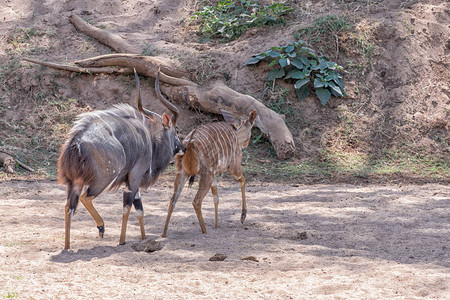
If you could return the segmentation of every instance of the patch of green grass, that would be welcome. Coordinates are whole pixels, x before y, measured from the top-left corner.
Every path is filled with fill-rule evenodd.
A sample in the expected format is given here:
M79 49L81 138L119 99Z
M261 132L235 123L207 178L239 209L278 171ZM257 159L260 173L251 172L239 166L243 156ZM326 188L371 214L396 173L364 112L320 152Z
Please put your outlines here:
M160 52L161 51L155 50L154 46L149 44L145 42L144 41L144 46L141 54L145 56L155 56L159 54Z
M7 63L2 65L0 65L0 83L2 83L3 84L6 79L14 72L15 72L22 66L20 58L16 56L11 56Z
M333 39L335 35L348 31L353 27L347 18L343 16L327 15L327 16L318 18L314 21L312 25L304 28L300 30L297 34L301 36L306 36L312 41L320 41L324 39Z
M383 156L372 161L372 171L377 174L394 174L392 173L406 174L424 177L435 178L450 178L450 158L446 157L434 157L427 155L412 153L407 151L389 150Z
M250 158L244 168L244 173L253 177L262 177L266 180L273 181L280 181L294 183L298 183L303 177L321 177L330 175L330 171L325 164L312 161L313 160L302 161L294 160L284 161L280 161L275 158L262 160L260 159Z
M357 153L333 152L328 151L323 153L325 161L327 164L330 170L339 174L356 172L357 173L365 173L366 171L368 159L367 161L367 154Z
M278 86L274 89L270 88L271 84L272 83L268 83L268 90L270 91L270 95L266 101L265 100L265 105L272 110L279 114L282 114L291 117L295 112L291 106L289 105L287 96L289 91L287 88L283 88L279 86Z
M13 292L7 291L9 292L5 293L3 297L6 299L13 299L18 298L18 294L17 292Z
M13 279L17 280L21 280L25 278L24 277L23 275L12 275Z
M37 45L44 40L47 40L51 46L55 43L50 41L55 37L55 33L51 31L45 31L39 30L35 28L18 28L11 34L6 38L7 45L6 49L6 53L11 54L32 54L30 55L42 53L46 49Z
M333 54L337 57L341 52L348 56L358 55L364 58L365 67L371 67L375 48L373 33L376 24L369 24L366 20L358 21L346 16L329 15L317 18L312 25L299 30L294 36L298 39L302 39L306 41L322 53Z
M322 53L334 53L336 50L336 40L346 33L352 30L354 26L348 17L332 15L326 15L328 16L318 18L314 21L312 25L301 29L295 34L295 38L305 40L312 45Z
M450 177L450 158L440 157L433 157L426 155L415 154L405 151L390 150L377 157L373 157L365 153L347 153L327 150L322 152L320 156L306 160L293 159L282 161L277 159L275 153L272 155L266 155L262 152L265 144L259 144L257 149L252 145L248 151L250 154L244 169L245 174L268 181L298 183L304 182L306 178L309 181L326 180L333 180L336 178L341 178L345 181L351 178L380 178L380 176L403 178L407 180L412 179L419 179L423 181L432 180L448 180ZM253 135L253 139L258 138Z

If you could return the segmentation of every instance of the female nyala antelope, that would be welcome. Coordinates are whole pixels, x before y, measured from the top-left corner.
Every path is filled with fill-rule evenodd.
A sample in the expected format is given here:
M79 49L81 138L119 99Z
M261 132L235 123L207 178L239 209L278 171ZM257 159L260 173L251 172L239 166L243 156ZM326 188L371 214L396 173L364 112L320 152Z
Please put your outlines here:
M241 185L242 205L241 223L243 223L246 217L245 181L242 171L241 163L242 159L242 149L248 146L252 128L257 116L256 111L252 110L247 120L243 121L236 120L230 113L223 111L222 112L226 122L219 122L202 125L189 133L183 142L186 149L184 154L178 154L176 157L177 173L174 185L174 193L170 201L162 237L166 236L171 215L176 203L187 180L189 179L189 185L192 185L195 175L200 175L199 188L197 193L193 201L193 205L203 234L207 232L201 209L203 199L210 189L214 198L215 214L215 227L218 227L218 208L219 200L217 189L216 175L220 174L228 170ZM235 128L231 125L227 123L235 124Z
M104 229L104 223L91 201L105 190L125 184L126 188L123 194L123 211L121 232L119 244L124 244L125 240L128 217L133 203L137 212L141 231L141 238L145 240L145 233L143 221L143 208L139 188L145 188L154 183L176 153L184 148L176 134L175 126L178 116L178 110L162 96L159 87L159 70L157 75L155 87L160 100L173 114L172 118L164 112L162 116L142 108L139 79L135 70L137 93L136 99L138 110L126 104L120 104L109 110L97 111L82 114L69 133L69 138L63 146L58 163L58 182L67 185L67 203L65 209L65 249L70 249L70 233L71 221L80 200L95 221L99 230L99 234L103 239Z

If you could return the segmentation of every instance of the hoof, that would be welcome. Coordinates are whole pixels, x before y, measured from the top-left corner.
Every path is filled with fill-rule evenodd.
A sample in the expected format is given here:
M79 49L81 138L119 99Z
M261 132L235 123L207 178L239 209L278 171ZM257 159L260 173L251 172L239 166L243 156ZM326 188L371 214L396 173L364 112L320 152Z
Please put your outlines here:
M99 234L100 238L103 238L104 237L104 233L105 231L104 226L97 226L97 227L99 230Z
M121 246L126 244L126 242L125 242L121 243L118 244Z
M241 216L241 223L243 224L246 218L246 213L242 213Z

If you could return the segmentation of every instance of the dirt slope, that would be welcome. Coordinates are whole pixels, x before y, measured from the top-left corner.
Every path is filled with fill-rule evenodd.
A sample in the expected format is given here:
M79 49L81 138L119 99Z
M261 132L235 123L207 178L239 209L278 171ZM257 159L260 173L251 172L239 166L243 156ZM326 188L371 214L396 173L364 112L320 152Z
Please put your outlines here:
M402 1L398 0L374 1L309 1L289 3L296 9L290 16L286 27L252 29L237 40L226 44L216 43L200 44L188 17L200 5L189 1L113 1L27 2L13 0L5 1L0 11L1 26L0 55L2 92L0 113L2 146L28 156L33 142L52 153L52 161L57 155L58 147L74 116L81 111L107 107L118 102L133 102L133 78L101 75L97 76L69 74L21 62L19 57L26 56L62 63L108 53L112 50L77 32L67 18L74 12L99 27L118 33L131 42L147 45L146 53L170 57L175 63L191 72L193 80L203 84L212 78L221 78L237 91L254 95L273 108L273 99L278 99L281 90L270 91L265 87L266 67L255 68L241 67L242 63L254 54L293 39L300 29L311 25L317 16L338 15L348 16L354 25L351 35L338 36L338 46L317 43L312 45L324 50L324 54L345 67L348 98L340 99L333 98L325 108L312 96L300 104L296 99L292 87L280 82L281 88L287 88L288 93L279 110L287 116L287 122L295 138L298 158L318 157L325 149L342 153L362 153L369 164L372 156L395 150L408 151L445 157L449 155L449 83L450 27L449 5L447 1ZM206 119L202 116L183 108L180 127L183 134ZM159 111L164 110L155 99L151 82L143 86L149 108Z

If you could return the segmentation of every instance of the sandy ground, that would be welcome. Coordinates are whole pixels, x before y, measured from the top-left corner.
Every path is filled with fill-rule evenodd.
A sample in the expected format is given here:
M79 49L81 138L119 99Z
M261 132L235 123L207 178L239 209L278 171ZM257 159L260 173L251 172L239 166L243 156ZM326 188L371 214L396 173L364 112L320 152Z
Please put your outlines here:
M209 234L202 235L191 203L196 189L185 189L172 218L167 238L160 238L172 190L173 175L166 175L157 185L142 193L148 238L162 242L162 250L152 253L137 252L131 246L139 241L139 228L136 215L131 214L126 245L118 246L122 210L121 192L104 193L94 203L107 224L104 240L98 237L98 231L93 220L81 204L72 224L72 251L63 251L65 191L53 181L0 181L0 297L21 299L450 299L450 186L432 185L368 186L341 185L284 185L249 181L247 195L248 196L248 214L244 226L240 222L240 189L236 182L220 181L220 227L214 229L213 201L210 195L204 200L204 216ZM237 67L252 55L291 38L272 30L249 34L230 44L198 44L180 21L198 8L198 1L72 1L0 0L0 64L9 65L15 54L62 63L112 52L112 50L81 34L67 19L74 12L93 22L98 27L120 34L130 42L152 46L157 55L174 56L174 62L180 53L201 62L202 54L205 58L204 70L211 59L218 59L213 65L232 74L231 82L237 90L258 95L263 87L264 70ZM349 13L361 13L381 22L376 38L379 40L377 63L373 65L375 72L366 79L373 85L370 108L361 109L366 103L359 95L352 96L362 101L358 104L358 123L353 126L368 134L355 134L355 140L383 141L389 130L399 131L411 144L426 147L434 155L441 146L431 139L448 133L448 1L297 1L297 10L308 9L310 17L345 11L335 5L354 2ZM2 120L20 120L1 132L5 138L43 138L56 121L47 123L31 119L36 105L30 94L47 95L48 101L58 100L54 92L67 99L77 99L98 109L133 98L127 86L117 78L68 75L35 67L9 73L0 96L4 102ZM312 126L295 133L299 153L312 152L325 142L322 127L335 133L340 118L334 109L322 109L316 99L306 100L301 115ZM55 135L61 133L57 126L49 143L59 149L59 143ZM228 257L219 263L208 259L218 252ZM379 121L393 115L393 120L402 120L397 127L397 122L379 124ZM154 89L150 85L142 85L146 96ZM381 2L372 12L368 2ZM348 80L349 94L356 85ZM381 142L372 145L373 148L384 148ZM418 124L416 130L407 124ZM254 260L241 260L253 256ZM359 146L366 151L364 143Z
M214 228L214 211L211 194L205 198L203 210L209 234L201 234L191 202L196 190L185 188L173 215L167 238L160 238L172 188L172 176L168 175L143 194L146 230L149 238L162 242L162 250L151 253L133 251L131 245L139 242L139 227L135 213L130 216L126 246L118 246L122 210L121 191L103 194L93 201L105 221L105 238L101 240L93 220L81 204L72 224L72 250L63 252L65 190L53 181L7 181L0 183L0 293L2 298L13 297L24 299L70 299L74 298L107 299L243 299L349 299L387 299L450 298L450 187L440 185L406 186L289 185L255 182L248 183L247 191L249 212L244 226L240 222L240 190L238 184L225 180L219 181L219 228ZM228 257L218 262L208 260L217 252ZM252 256L255 260L241 260Z

